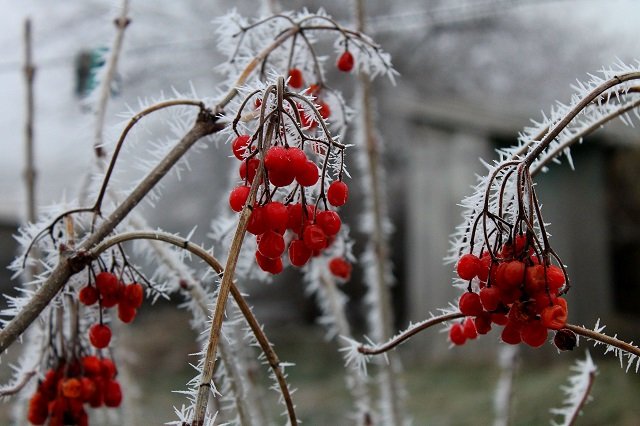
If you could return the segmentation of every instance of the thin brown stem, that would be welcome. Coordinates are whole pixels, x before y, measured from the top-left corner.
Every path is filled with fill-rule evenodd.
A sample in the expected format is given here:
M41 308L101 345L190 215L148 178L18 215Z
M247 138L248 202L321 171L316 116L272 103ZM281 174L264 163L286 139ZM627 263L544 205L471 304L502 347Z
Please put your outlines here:
M378 355L387 352L396 347L413 336L435 325L452 320L465 317L465 315L459 312L455 312L431 318L409 328L387 342L377 346L362 345L358 347L358 352L364 355Z
M103 132L108 102L111 96L112 89L112 85L117 69L119 59L124 39L125 30L130 22L128 15L129 7L129 0L123 0L121 6L121 12L119 17L113 20L117 30L106 66L106 72L101 82L99 96L96 111L96 122L94 130L94 150L97 158L103 158L105 154L103 148Z
M577 334L589 339L609 345L636 356L640 358L640 348L610 336L579 326L570 324L566 324L565 327Z
M33 371L26 372L18 382L14 384L11 388L7 388L0 390L0 397L5 397L17 394L19 392L23 389L36 374L36 371L32 370Z

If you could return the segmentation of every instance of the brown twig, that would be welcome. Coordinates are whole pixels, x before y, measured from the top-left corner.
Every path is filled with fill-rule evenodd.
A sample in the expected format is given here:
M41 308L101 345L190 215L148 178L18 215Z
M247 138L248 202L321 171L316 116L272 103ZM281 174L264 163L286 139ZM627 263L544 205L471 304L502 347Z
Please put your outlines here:
M358 352L364 355L378 355L386 352L396 347L413 336L435 325L445 322L465 317L465 315L459 312L455 312L431 318L407 329L385 343L377 346L360 345L358 348Z
M28 372L23 375L20 381L13 385L13 387L0 390L0 397L5 397L10 396L16 394L22 390L36 374L36 371L33 370Z
M620 340L614 337L609 336L602 333L579 326L570 324L566 324L565 327L577 334L592 340L615 347L623 351L634 355L640 358L640 348Z
M576 407L569 420L567 424L569 426L573 426L577 420L583 408L586 404L588 400L595 381L596 372L594 371L589 372L588 381L587 387L585 389L581 399L579 403Z

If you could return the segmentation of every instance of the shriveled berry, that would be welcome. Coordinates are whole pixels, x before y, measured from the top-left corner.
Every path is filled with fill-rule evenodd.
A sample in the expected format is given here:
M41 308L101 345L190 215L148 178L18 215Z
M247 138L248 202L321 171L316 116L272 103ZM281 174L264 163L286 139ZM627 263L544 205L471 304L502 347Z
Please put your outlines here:
M289 76L288 85L293 88L298 89L303 88L301 87L305 84L304 83L303 75L301 70L297 68L291 68L289 71Z
M462 325L459 323L454 323L449 329L449 338L451 342L455 345L461 345L465 343L466 339L463 329Z
M243 160L245 156L245 152L250 142L250 135L239 135L232 143L232 149L235 156L238 160Z
M288 250L289 257L291 264L295 266L300 267L307 263L311 256L313 252L304 244L304 240L296 239L291 241Z
M341 227L341 220L339 216L336 212L327 210L317 213L316 218L316 222L328 236L335 235L338 233Z
M330 185L327 191L327 199L330 204L336 207L341 206L345 204L348 198L348 186L344 182L340 181L333 181Z
M577 338L574 332L568 329L564 328L557 331L554 337L554 344L559 350L563 351L572 350L576 347L577 343Z
M236 212L240 212L243 208L246 202L250 192L250 188L247 186L238 186L231 191L229 198L229 203L232 210Z
M85 305L90 306L94 304L98 301L99 293L96 287L90 285L86 285L79 291L78 295L79 301Z
M340 56L337 61L336 65L339 70L345 72L349 72L353 69L354 63L354 58L352 54L346 49Z
M542 265L534 265L526 268L525 279L525 289L528 294L536 294L545 291L546 284L544 266Z
M552 306L548 306L543 309L540 316L542 325L549 329L558 330L563 328L566 324L567 319L568 315L567 308L567 301L563 298L557 298L555 304Z
M303 233L303 239L305 244L312 250L319 250L325 248L327 242L327 238L325 233L319 225L313 224L305 227Z
M112 335L110 328L108 326L101 324L95 324L89 328L89 338L92 345L97 348L100 349L107 347L109 345Z
M352 268L351 264L345 259L340 257L336 257L331 259L328 264L329 269L332 274L337 277L347 281L350 279Z
M479 294L472 292L465 292L461 297L459 301L459 308L462 313L467 316L476 316L482 314L483 310L482 304L480 298Z
M460 257L456 266L456 269L459 277L464 280L470 280L477 276L480 271L481 265L480 260L475 254L467 253Z

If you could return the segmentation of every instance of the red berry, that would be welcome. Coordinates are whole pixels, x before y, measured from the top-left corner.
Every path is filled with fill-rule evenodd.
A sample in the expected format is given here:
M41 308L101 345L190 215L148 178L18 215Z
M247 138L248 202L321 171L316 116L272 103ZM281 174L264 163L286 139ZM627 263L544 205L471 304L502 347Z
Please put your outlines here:
M82 385L80 380L76 378L68 378L62 382L62 395L67 398L80 398L82 390Z
M520 329L511 322L507 322L501 334L501 338L503 342L514 345L519 343L522 341L521 336Z
M122 400L122 393L120 385L117 381L113 380L108 380L104 385L104 402L107 407L117 407L121 404Z
M117 370L115 365L113 361L111 359L107 358L103 358L100 362L101 363L100 368L101 366L101 375L105 380L109 380L114 378L116 374Z
M508 318L505 314L501 313L492 313L491 315L491 319L492 323L503 326L507 324L508 320Z
M276 232L283 235L287 228L289 218L288 211L286 206L279 202L268 202L264 207L264 221L267 228Z
M100 349L107 347L109 345L112 335L110 328L108 326L101 324L95 324L89 328L89 338L92 345L97 348Z
M577 343L577 338L574 332L570 330L565 328L557 331L554 337L554 344L560 351L573 350Z
M304 240L296 239L291 241L288 251L289 257L291 264L295 266L300 267L307 263L311 256L312 252L304 243Z
M326 120L330 117L331 113L331 112L330 108L327 103L326 103L322 101L318 102L319 112L322 118Z
M457 272L459 277L464 280L470 280L477 276L480 271L481 266L480 259L474 254L469 253L460 257L456 267Z
M528 295L537 294L545 291L546 285L545 274L543 265L534 265L526 268L525 279L525 289Z
M494 311L498 308L500 301L500 291L497 287L493 286L491 287L485 287L480 290L479 294L482 305L486 311Z
M543 326L549 329L558 330L562 329L566 325L566 321L568 316L567 309L567 301L563 298L557 298L556 303L552 306L548 306L542 310L541 317L541 322Z
M344 280L348 281L350 278L352 267L350 263L344 259L339 257L337 257L330 260L328 266L331 273L335 276Z
M86 377L81 377L80 382L81 380L81 399L85 402L89 402L94 396L96 392L97 388L96 382L90 378Z
M271 259L277 259L281 256L285 249L285 244L283 236L280 234L271 230L267 230L262 236L258 244L258 251L264 256Z
M474 318L474 323L478 334L487 334L491 329L491 314L485 313Z
M95 304L98 300L99 294L98 289L90 285L85 285L79 292L78 297L81 303L88 306Z
M144 297L144 290L141 284L137 283L132 283L124 287L122 300L128 305L134 308L134 309L138 309L142 305Z
M478 333L476 329L475 324L473 319L469 317L468 317L464 320L463 325L463 332L466 338L469 339L474 339L477 337Z
M317 213L316 218L316 222L322 229L326 235L331 236L336 235L339 231L341 227L341 220L339 216L336 212L327 210Z
M250 142L250 135L240 135L233 141L232 145L232 149L235 156L238 160L243 160L245 156L245 152Z
M479 294L472 292L465 292L461 297L459 301L459 308L462 313L467 316L477 316L482 314L483 310L482 304L480 298Z
M288 82L289 86L296 89L301 89L304 84L303 76L301 71L297 68L293 68L289 70L289 78Z
M268 272L275 275L279 273L283 270L283 266L282 262L280 258L272 259L268 258L264 256L258 251L256 253L256 260L259 266L263 271Z
M289 164L289 166L294 170L294 175L298 175L302 171L306 164L308 160L305 153L300 148L294 147L290 147L285 150Z
M288 168L283 170L279 170L269 171L268 178L270 183L277 187L283 187L287 186L291 184L295 178L294 169Z
M231 191L229 198L229 203L232 210L236 212L240 212L243 208L248 198L251 189L247 186L238 186Z
M465 343L466 339L463 329L462 325L459 323L455 323L450 327L449 332L449 338L451 342L455 345L461 345Z
M298 183L303 186L307 187L315 185L319 179L319 171L317 165L312 161L308 160L298 172L295 177Z
M107 295L117 293L119 288L119 281L117 277L113 273L105 272L100 272L96 277L96 287L102 297Z
M539 347L544 344L547 338L548 331L546 327L536 320L537 321L531 321L525 324L522 328L520 333L522 341L530 346L535 347Z
M348 198L348 186L344 182L340 181L334 181L329 187L327 191L327 198L329 203L334 206L337 207L341 206L345 204Z
M491 257L488 253L484 253L480 259L480 267L477 276L481 282L486 282L489 276L490 271L492 262Z
M326 248L327 239L325 233L319 225L313 224L305 227L303 233L303 239L308 248L312 250L320 250Z
M503 273L502 277L506 286L511 288L512 287L518 286L524 281L525 273L525 265L522 261L514 260L506 263Z
M354 63L354 59L352 54L347 50L345 50L338 59L336 65L339 70L345 72L349 72L353 69Z
M251 159L242 161L239 167L239 175L241 179L249 182L249 183L253 182L258 168L260 163L259 159L253 158ZM246 173L248 169L248 174Z
M565 278L564 273L561 268L555 265L549 265L546 269L547 282L551 291L553 292L559 290L563 286L565 282Z
M135 318L137 312L135 308L127 303L122 303L122 302L118 304L118 318L124 323L131 323Z
M97 357L90 355L82 358L82 366L83 372L85 376L94 376L100 374L101 369L101 365L100 361Z
M247 229L248 232L254 235L260 235L264 233L267 229L267 227L264 218L264 208L260 206L255 206L252 211L248 222Z

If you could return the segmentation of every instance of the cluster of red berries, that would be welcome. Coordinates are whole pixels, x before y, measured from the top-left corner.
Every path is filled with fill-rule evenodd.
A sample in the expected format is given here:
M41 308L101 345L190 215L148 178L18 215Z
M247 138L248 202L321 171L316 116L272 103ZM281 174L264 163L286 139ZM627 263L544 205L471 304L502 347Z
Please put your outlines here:
M283 270L282 256L287 250L290 263L301 268L313 256L317 256L332 244L341 227L342 222L338 213L331 210L321 210L310 204L288 202L284 203L272 199L263 203L256 203L253 207L247 229L248 232L256 236L257 243L256 260L261 269L272 274L279 274ZM295 183L303 189L314 186L320 178L320 173L316 163L308 159L304 151L296 147L272 146L264 155L264 165L267 182L258 177L267 188L264 193L271 193L269 184L275 187L285 187ZM249 184L254 178L260 162L251 146L251 138L246 135L240 135L232 143L233 154L242 162L240 169L240 177L244 180L244 184L233 189L229 197L229 203L232 210L240 212L246 203L250 192ZM331 206L338 207L344 205L348 198L348 186L339 180L331 183L326 192L326 199ZM335 275L347 279L350 273L344 273L344 267ZM291 231L288 244L285 238L286 230Z
M117 373L115 365L111 359L105 358L100 359L94 356L87 356L68 364L62 360L56 369L50 369L38 386L29 403L28 420L32 425L43 425L48 421L48 426L77 425L89 425L89 420L85 408L85 404L93 408L104 406L109 407L118 407L122 401L122 393L120 384L115 378Z
M91 306L98 303L101 308L111 308L117 305L118 317L123 323L129 323L133 321L139 309L143 302L144 294L144 290L141 284L135 283L125 284L119 280L115 274L108 272L101 272L95 276L95 287L90 282L80 290L78 295L80 302L87 306ZM111 329L106 325L101 322L91 326L89 329L89 340L94 347L100 349L107 347L109 344L112 336Z
M345 50L337 59L336 64L337 69L343 72L349 72L353 69L355 62L354 58L352 54L349 50ZM304 85L304 79L302 71L298 68L293 67L289 71L289 78L288 82L289 86L295 89L301 89Z
M504 326L501 337L505 343L516 344L523 342L533 347L539 347L547 340L548 330L562 330L567 321L567 306L566 299L560 297L560 291L565 283L565 274L561 268L548 262L542 262L534 252L526 235L518 234L512 243L506 243L494 258L486 251L480 258L473 254L465 254L459 259L456 270L460 278L469 281L478 278L480 292L475 292L471 289L462 295L459 301L459 310L467 317L462 322L453 324L449 330L449 337L452 343L460 346L467 340L490 331L492 324Z

